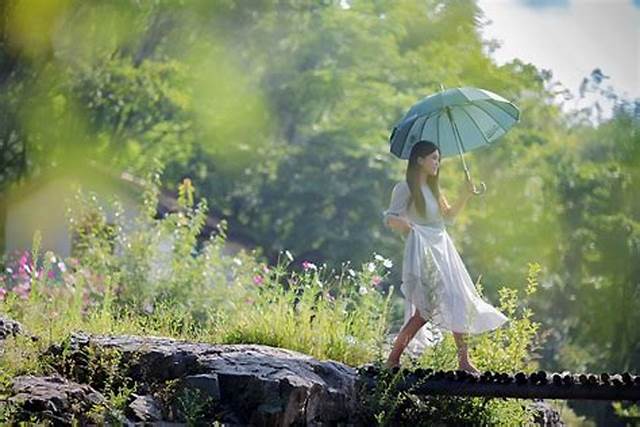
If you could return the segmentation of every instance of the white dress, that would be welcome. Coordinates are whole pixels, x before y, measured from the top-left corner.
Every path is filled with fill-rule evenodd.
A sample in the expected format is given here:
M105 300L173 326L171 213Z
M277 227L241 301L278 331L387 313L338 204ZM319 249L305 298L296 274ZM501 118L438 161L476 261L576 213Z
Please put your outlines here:
M410 190L406 181L401 181L394 186L389 208L383 212L385 224L390 216L398 216L406 218L414 225L406 238L403 257L401 290L405 298L404 323L408 322L417 309L428 322L427 326L420 329L413 340L413 351L422 351L425 347L441 338L441 329L455 332L476 334L495 329L504 324L509 318L481 298L445 227L449 222L442 217L437 201L429 186L425 182L421 187L425 202L426 218L419 215L413 203L409 204Z

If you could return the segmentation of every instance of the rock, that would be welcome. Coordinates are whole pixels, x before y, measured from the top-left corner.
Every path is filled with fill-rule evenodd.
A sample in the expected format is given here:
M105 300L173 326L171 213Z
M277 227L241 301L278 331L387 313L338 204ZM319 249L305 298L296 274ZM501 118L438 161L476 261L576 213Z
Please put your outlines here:
M59 423L70 424L75 420L85 423L89 421L88 413L97 405L107 406L104 396L89 386L78 384L57 376L42 377L30 376L21 376L14 378L12 386L12 396L7 399L9 405L16 409L16 418L12 421L29 421L33 415L38 419L50 421L55 424Z
M546 402L542 400L537 400L529 404L529 407L535 411L534 420L534 424L544 427L561 427L566 425L561 419L560 414Z
M23 331L22 325L18 322L2 316L0 316L0 340L3 340L10 336L15 336L21 334Z
M148 422L160 421L163 419L162 412L162 405L152 396L148 395L140 396L134 395L135 398L129 407L134 416L134 420Z
M2 348L3 341L9 337L14 336L22 335L27 337L34 341L38 341L38 337L30 334L26 333L24 327L20 323L16 321L0 315L0 351Z
M185 377L184 382L187 386L201 391L203 395L214 400L219 401L220 399L220 393L219 382L217 374L199 374Z
M115 336L93 336L78 334L72 336L70 341L71 357L78 365L87 359L84 350L88 345L105 349L114 348L122 352L122 359L129 361L128 372L122 372L139 383L155 384L174 379L181 379L184 385L198 389L216 403L217 413L224 416L219 421L243 424L272 425L350 423L351 414L356 413L355 379L357 374L355 369L335 361L319 361L312 357L298 352L261 345L221 345L185 342L159 337Z

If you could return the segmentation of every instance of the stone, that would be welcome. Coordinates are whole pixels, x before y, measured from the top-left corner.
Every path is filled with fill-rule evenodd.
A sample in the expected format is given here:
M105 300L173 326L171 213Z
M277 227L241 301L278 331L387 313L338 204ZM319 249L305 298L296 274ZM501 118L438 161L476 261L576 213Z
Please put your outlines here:
M162 405L153 396L147 395L142 396L134 395L134 400L129 404L129 408L134 417L134 421L152 422L157 421L162 421L163 417L162 412Z
M128 372L122 372L139 383L156 384L175 379L184 380L183 385L197 388L216 401L218 413L225 415L223 421L242 424L275 425L338 423L351 423L350 416L356 412L355 380L357 375L356 369L335 361L321 361L299 352L262 345L227 345L185 342L161 337L114 336L77 334L70 338L71 357L78 363L83 362L83 349L90 345L102 348L115 348L121 352L124 360L129 361Z
M106 408L107 404L103 395L88 385L83 385L70 381L58 376L39 377L35 376L21 376L14 378L12 386L12 394L7 400L10 406L16 408L16 421L29 421L33 415L38 419L58 423L71 424L74 420L84 423L90 421L88 414L96 405L102 405Z

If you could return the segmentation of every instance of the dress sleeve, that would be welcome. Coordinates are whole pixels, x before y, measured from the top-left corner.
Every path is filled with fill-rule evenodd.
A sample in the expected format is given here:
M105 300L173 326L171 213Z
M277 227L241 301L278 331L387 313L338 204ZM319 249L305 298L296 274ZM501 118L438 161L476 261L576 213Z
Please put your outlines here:
M388 227L388 218L392 216L401 217L406 217L408 204L410 197L410 191L406 182L399 182L394 187L392 191L390 204L388 209L382 212L384 225Z

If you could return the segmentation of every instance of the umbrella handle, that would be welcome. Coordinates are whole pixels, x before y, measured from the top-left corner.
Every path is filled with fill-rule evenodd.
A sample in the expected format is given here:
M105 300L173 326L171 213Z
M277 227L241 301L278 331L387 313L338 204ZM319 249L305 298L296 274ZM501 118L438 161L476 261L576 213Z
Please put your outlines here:
M473 187L473 191L472 191L474 195L481 195L485 193L486 191L486 186L484 182L480 182L480 186L479 188L475 186L476 185L472 183Z
M466 179L471 185L473 189L472 188L472 193L475 195L481 195L485 193L486 191L486 186L484 182L480 182L480 186L478 187L472 182L470 174L468 170L469 169L465 169L465 173Z

